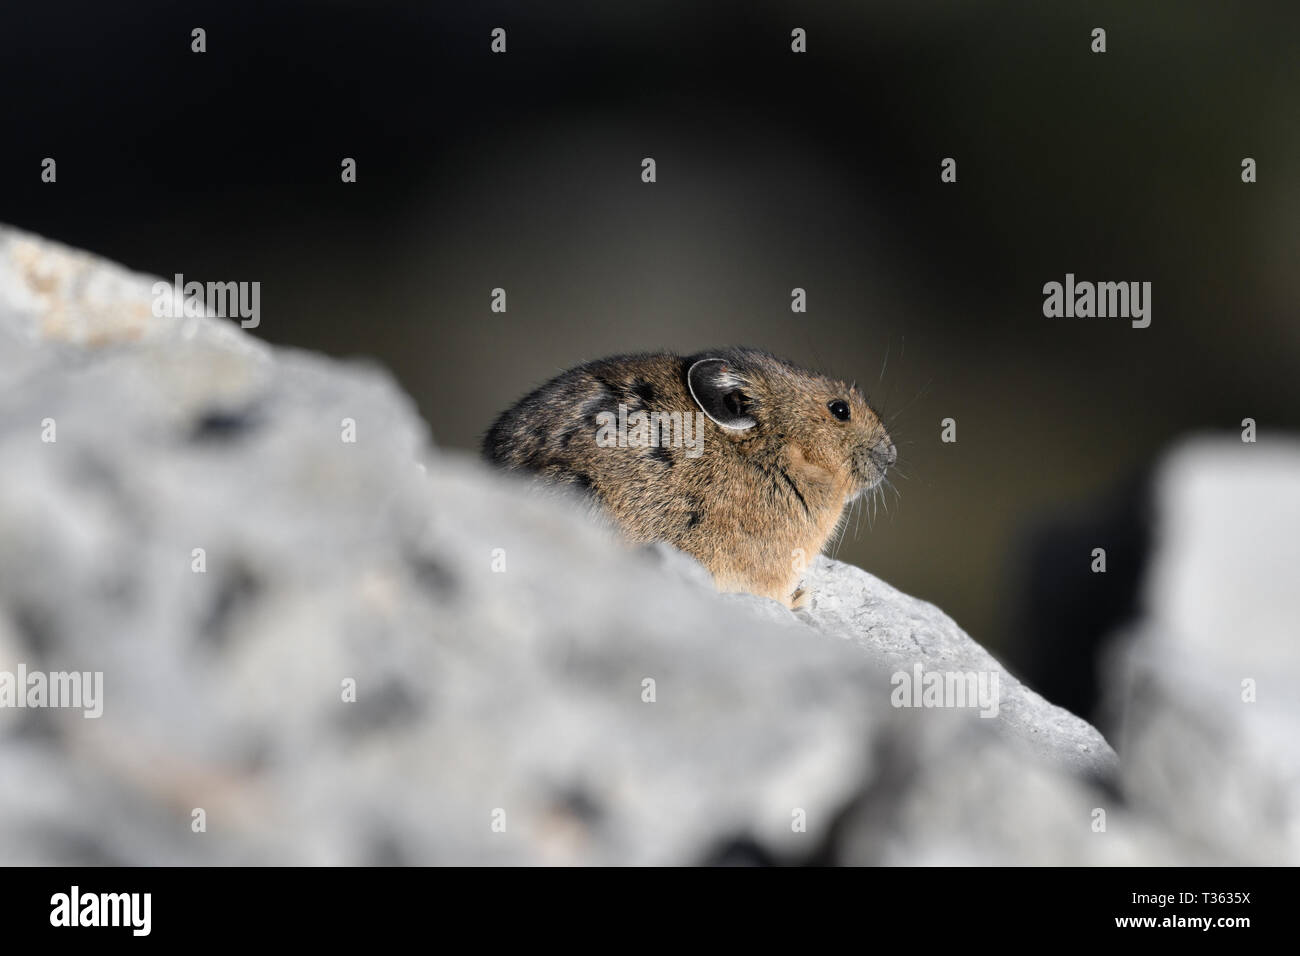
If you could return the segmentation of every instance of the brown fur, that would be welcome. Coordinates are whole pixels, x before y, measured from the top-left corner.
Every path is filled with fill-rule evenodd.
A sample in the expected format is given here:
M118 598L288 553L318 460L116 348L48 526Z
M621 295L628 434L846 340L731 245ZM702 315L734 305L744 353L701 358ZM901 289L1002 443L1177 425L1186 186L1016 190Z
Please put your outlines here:
M548 481L575 486L590 494L627 537L635 541L666 541L696 557L710 570L720 591L749 591L795 606L802 569L834 536L849 500L879 482L896 456L883 424L856 388L795 366L763 351L730 347L686 357L663 353L612 357L575 367L540 387L502 414L484 438L485 457L508 469L531 472ZM692 458L683 447L600 447L596 442L599 412L617 413L619 404L648 412L713 413L704 419L702 455ZM827 404L838 399L849 404L850 421L837 421ZM753 421L747 428L724 428L714 415L729 423Z

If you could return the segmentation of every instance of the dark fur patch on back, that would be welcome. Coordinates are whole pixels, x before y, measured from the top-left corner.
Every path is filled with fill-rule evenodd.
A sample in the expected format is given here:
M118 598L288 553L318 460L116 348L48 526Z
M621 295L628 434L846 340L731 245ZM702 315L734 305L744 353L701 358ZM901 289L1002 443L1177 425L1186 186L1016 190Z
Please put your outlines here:
M600 495L593 482L591 477L587 472L572 472L568 477L568 483L579 490L584 494L599 498Z
M654 405L656 396L654 385L649 381L638 379L633 382L630 387L630 391L640 402L644 407L650 407Z

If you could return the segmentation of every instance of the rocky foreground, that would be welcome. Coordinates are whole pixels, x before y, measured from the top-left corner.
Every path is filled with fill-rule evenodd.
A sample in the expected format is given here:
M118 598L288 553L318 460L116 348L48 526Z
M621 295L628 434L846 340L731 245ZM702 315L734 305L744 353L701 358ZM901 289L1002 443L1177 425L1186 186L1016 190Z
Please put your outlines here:
M564 503L542 498L466 456L438 450L410 400L381 368L266 346L226 319L154 316L153 279L8 228L0 234L0 864L935 863L1081 864L1294 863L1300 861L1300 602L1293 584L1300 564L1300 446L1205 442L1175 452L1161 476L1162 544L1148 588L1148 616L1116 640L1108 680L1120 757L1093 727L1028 690L943 613L856 568L820 557L810 571L813 601L797 613L756 597L716 595L699 565L668 548L628 549ZM102 672L101 713L4 703L3 675ZM963 674L997 696L935 708L919 691L928 674Z

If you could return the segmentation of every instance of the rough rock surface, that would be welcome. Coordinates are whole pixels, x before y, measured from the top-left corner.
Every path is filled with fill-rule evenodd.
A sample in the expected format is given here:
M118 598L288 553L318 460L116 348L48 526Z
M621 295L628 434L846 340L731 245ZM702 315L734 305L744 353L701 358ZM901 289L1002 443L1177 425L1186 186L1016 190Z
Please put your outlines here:
M1168 781L1125 767L1095 729L1024 688L945 614L858 569L820 557L809 572L814 600L799 613L751 596L714 594L697 563L667 548L628 549L564 502L538 496L467 457L435 450L411 402L381 369L263 345L222 319L153 317L149 278L19 232L0 230L0 670L103 672L103 717L87 720L78 709L0 709L0 863L692 863L718 861L877 863L1171 863L1213 859L1215 847L1184 837L1196 818L1164 824ZM923 669L999 674L999 711L891 707L892 674ZM1113 790L1125 778L1138 790L1131 809ZM1094 830L1098 807L1108 812L1106 832Z

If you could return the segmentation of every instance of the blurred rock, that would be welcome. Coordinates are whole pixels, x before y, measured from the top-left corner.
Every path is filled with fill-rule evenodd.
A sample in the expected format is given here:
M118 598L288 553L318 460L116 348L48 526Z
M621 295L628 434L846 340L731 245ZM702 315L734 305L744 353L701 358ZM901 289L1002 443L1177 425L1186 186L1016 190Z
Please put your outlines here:
M573 507L456 455L435 452L412 404L382 369L263 346L222 320L153 318L149 279L13 230L0 230L0 461L0 671L103 671L105 702L98 720L71 709L0 709L0 863L249 864L1181 862L1214 858L1216 843L1187 835L1219 791L1209 790L1166 828L1167 794L1142 767L1124 769L1140 797L1136 813L1116 796L1117 757L1096 730L1025 688L943 613L854 568L819 557L809 572L812 600L798 613L749 595L717 595L692 559L665 548L628 549ZM997 716L985 719L976 708L895 708L895 675L915 669L998 676ZM206 832L191 828L196 807L206 812ZM1241 808L1256 810L1265 795L1249 793ZM356 442L344 442L345 420L355 422Z
M1108 668L1109 711L1125 756L1122 782L1138 810L1158 816L1186 842L1225 864L1300 864L1300 550L1300 440L1265 436L1252 445L1233 437L1190 440L1167 457L1156 478L1156 552L1145 587L1145 614L1113 647Z

